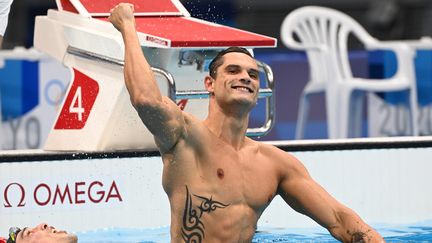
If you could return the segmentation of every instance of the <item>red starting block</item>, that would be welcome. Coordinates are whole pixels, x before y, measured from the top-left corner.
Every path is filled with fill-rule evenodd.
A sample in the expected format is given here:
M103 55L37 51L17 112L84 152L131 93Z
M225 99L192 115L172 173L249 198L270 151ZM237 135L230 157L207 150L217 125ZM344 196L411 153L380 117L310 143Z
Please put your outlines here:
M61 61L67 66L72 68L73 77L61 110L56 122L46 142L45 150L76 150L95 151L137 149L152 150L156 149L152 136L142 123L129 101L129 96L124 86L123 69L124 45L120 34L107 20L110 10L122 0L57 0L59 11L49 10L47 16L38 16L36 20L34 46ZM242 46L248 48L276 46L276 39L269 37L193 18L178 0L134 0L129 3L134 3L138 35L143 50L156 75L162 93L174 100L186 111L200 118L206 118L208 102L205 98L209 95L204 89L203 79L208 72L207 67L212 58L222 49L231 46ZM262 136L270 130L274 121L273 78L270 67L264 64L259 64L267 81L267 87L260 89L260 97L267 99L266 121L262 127L248 129L248 135Z

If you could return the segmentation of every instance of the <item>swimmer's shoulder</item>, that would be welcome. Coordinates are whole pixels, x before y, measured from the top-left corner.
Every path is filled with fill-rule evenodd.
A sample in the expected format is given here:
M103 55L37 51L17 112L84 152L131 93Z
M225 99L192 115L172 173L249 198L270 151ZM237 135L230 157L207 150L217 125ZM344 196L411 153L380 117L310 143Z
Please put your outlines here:
M202 123L202 120L198 119L197 117L192 114L189 113L185 111L182 111L183 118L187 125L196 125Z
M261 152L262 153L269 156L274 156L278 157L280 156L284 157L287 152L286 152L275 146L267 143L260 142L254 141L258 145Z
M308 173L305 167L302 162L289 152L283 150L275 146L270 144L260 143L260 151L270 164L275 170L279 177L281 182L286 178L291 178L308 177Z
M300 162L294 155L289 152L283 150L273 145L265 143L254 141L258 144L260 152L262 155L268 158L271 158L274 162L279 163L282 165L287 165L289 164L294 165L300 163Z
M185 127L184 134L183 138L190 142L199 144L206 140L211 138L211 136L210 131L206 125L205 125L203 120L199 119L193 115L186 112L183 112L183 118L186 126Z

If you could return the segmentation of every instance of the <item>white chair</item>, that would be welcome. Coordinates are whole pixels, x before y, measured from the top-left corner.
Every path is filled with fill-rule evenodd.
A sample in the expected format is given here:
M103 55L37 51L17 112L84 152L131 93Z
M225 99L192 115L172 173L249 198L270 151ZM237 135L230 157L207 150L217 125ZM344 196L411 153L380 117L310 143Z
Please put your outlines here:
M306 51L309 63L310 80L301 94L296 132L296 139L303 139L309 107L309 95L321 92L325 92L328 132L329 138L343 138L360 136L363 98L365 92L387 92L408 90L410 95L409 103L411 128L412 135L418 135L417 115L418 111L414 67L414 60L415 52L407 45L400 42L381 42L369 35L365 29L349 16L332 9L314 6L305 6L297 9L290 13L284 20L281 27L281 39L286 46L293 49ZM365 79L353 77L349 62L347 46L349 34L352 34L362 42L367 50L377 49L382 50L390 50L395 53L398 65L397 70L393 77L386 79Z

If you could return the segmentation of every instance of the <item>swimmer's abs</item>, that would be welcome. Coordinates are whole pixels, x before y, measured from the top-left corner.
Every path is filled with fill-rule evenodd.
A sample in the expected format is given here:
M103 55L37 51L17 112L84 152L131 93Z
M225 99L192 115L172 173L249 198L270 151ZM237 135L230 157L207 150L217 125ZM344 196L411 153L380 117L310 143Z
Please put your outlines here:
M251 242L255 232L255 227L251 227L251 229L246 230L244 229L242 230L236 227L234 228L228 229L225 227L221 227L216 223L205 222L205 227L204 231L200 233L194 232L186 236L180 227L176 227L176 229L172 229L171 236L171 242L182 243L186 242L215 243L230 243Z
M172 242L250 242L255 231L257 219L256 213L251 208L241 204L235 204L218 199L217 196L209 195L201 195L195 194L185 185L185 198L182 203L183 207L177 212L173 212L173 215L178 215L173 218L171 233L172 237Z

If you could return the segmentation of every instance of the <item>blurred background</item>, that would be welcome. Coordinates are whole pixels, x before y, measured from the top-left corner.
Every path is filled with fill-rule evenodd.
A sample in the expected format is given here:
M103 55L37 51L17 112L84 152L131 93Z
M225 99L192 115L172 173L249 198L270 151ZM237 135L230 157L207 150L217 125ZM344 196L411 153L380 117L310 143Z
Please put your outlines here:
M283 19L288 13L299 7L307 5L316 5L330 7L346 13L356 20L369 31L372 35L381 40L400 39L417 39L423 36L430 36L432 32L432 1L427 0L309 0L222 0L181 0L192 16L210 21L232 26L242 29L279 38L279 29ZM15 0L12 6L9 18L9 24L5 36L4 48L9 49L17 46L32 47L33 39L34 18L38 15L46 15L47 9L56 8L55 0ZM280 41L278 47L283 48Z
M304 52L293 51L285 47L280 40L280 27L283 20L293 10L306 5L316 5L332 8L346 13L357 21L373 36L381 40L418 40L423 37L432 36L432 1L427 0L277 0L180 0L193 17L277 38L279 43L276 48L254 49L256 58L270 65L274 72L276 89L276 125L268 135L257 139L266 140L294 140L298 113L299 97L309 78L308 60ZM3 137L3 149L39 148L43 146L44 140L52 125L41 120L39 116L47 117L47 111L30 112L36 105L46 103L53 120L67 87L70 73L61 63L47 63L39 68L37 63L9 61L4 69L0 69L0 88L4 91L1 99L3 110L3 133L0 133L0 143ZM374 97L375 108L363 111L361 137L394 136L405 136L411 134L406 106L400 104L400 99L389 99L379 94ZM4 36L3 49L10 50L19 47L28 49L33 47L34 20L37 15L46 15L48 9L56 9L55 0L15 0L11 8L8 27ZM395 73L394 57L381 53L369 53L355 38L349 38L349 57L354 77L377 78L389 77ZM420 109L419 119L420 135L432 135L432 57L432 44L430 50L417 56L416 67ZM311 99L311 110L304 139L317 139L328 138L326 119L325 94L318 94ZM256 127L263 124L264 105L261 101L251 115L251 126ZM37 75L46 75L44 83L38 85Z

